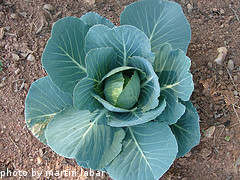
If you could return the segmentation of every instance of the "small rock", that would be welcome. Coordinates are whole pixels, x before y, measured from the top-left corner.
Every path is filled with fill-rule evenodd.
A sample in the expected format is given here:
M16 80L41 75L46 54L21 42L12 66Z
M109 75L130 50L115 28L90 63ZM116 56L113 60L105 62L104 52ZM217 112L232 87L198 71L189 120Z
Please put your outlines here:
M34 61L35 60L35 56L33 54L29 54L27 58L28 61Z
M212 63L210 62L208 62L207 66L208 64L208 67L212 68Z
M20 12L18 13L19 15L20 16L24 18L27 18L27 13L25 12Z
M50 4L45 4L43 8L46 10L51 11L55 10L54 9L54 7Z
M14 71L17 76L19 74L21 70L18 68L18 69Z
M12 53L12 56L13 60L18 61L20 59L18 55L14 53Z
M186 2L186 0L181 0L181 3L185 4Z
M90 4L91 5L95 4L95 0L85 0L85 2Z
M191 4L187 4L187 7L188 13L192 13L193 7Z
M24 88L28 90L30 86L28 85L30 84L25 83L24 86Z
M214 60L217 64L221 65L223 61L224 61L228 51L226 47L221 47L217 49L218 53L219 53L217 58Z
M212 10L214 13L218 12L218 9L217 8L213 8Z
M204 136L207 138L212 138L213 133L214 134L216 127L214 126L212 126L206 130L205 131Z
M43 157L44 153L43 155L43 150L41 149L39 149L39 153L40 157Z
M18 14L13 13L9 16L13 19L16 20L20 19L19 18Z
M5 26L7 27L4 27L6 31L10 31L11 27L9 26Z
M222 9L220 9L220 14L223 15L225 14L225 11Z
M231 72L234 68L234 64L233 60L229 60L228 63L228 67L230 71L231 69Z
M192 155L191 151L187 153L184 157L188 158L189 157Z
M43 160L39 155L37 158L37 164L40 164L38 165L42 164Z
M64 160L60 163L64 164L68 164L69 163L65 160Z
M237 96L238 94L238 93L235 89L233 92L234 96Z
M4 28L0 28L0 40L3 39L4 35Z
M238 76L236 74L233 78L234 82L237 82L238 78Z
M211 155L212 151L206 148L203 148L200 155L205 159L209 156Z
M223 70L219 70L219 75L223 75Z

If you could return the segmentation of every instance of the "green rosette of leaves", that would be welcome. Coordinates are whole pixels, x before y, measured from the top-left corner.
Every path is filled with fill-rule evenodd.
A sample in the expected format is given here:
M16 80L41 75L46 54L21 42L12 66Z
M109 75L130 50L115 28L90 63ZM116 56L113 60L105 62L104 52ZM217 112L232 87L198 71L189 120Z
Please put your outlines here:
M173 2L157 0L145 0L129 4L121 14L120 26L116 26L104 17L92 12L86 14L80 18L68 17L61 19L54 24L51 36L42 55L42 63L48 75L34 82L31 86L26 99L25 114L27 126L38 139L49 146L58 154L64 157L76 159L79 165L96 170L106 171L112 178L122 180L146 180L158 179L169 169L176 157L184 156L191 148L199 143L200 136L199 127L199 118L196 110L189 99L194 89L193 79L189 69L192 61L185 55L190 41L190 27L179 5Z

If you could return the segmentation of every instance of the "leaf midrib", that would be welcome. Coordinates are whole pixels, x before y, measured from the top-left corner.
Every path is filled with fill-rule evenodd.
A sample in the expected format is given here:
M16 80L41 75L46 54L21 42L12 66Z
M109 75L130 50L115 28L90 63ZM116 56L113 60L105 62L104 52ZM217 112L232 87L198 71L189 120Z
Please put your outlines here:
M79 143L80 145L82 141L90 131L94 125L95 124L96 124L101 117L105 114L106 114L107 110L105 109L103 109L101 113L100 112L92 123L91 121L91 124L87 130L83 135L78 143L75 147L72 152L75 152L77 147L79 146Z
M145 155L137 141L136 137L135 136L131 127L128 127L130 133L135 143L135 144L137 147L141 155L147 164L149 168L150 169L152 174L154 175L154 174L149 162L148 161Z
M55 42L55 45L65 53L77 66L86 73L87 72L86 68L82 66L71 56L69 56L71 55L67 52L61 47L57 44Z

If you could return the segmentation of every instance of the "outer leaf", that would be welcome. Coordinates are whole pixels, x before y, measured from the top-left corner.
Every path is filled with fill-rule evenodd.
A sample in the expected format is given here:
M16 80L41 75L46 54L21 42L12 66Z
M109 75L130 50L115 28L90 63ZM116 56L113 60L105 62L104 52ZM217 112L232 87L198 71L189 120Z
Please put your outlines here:
M90 12L88 13L87 13L80 18L80 19L86 23L91 27L95 25L100 24L104 25L110 28L116 27L115 26L111 21L106 18L105 18L94 12Z
M109 120L108 124L111 126L115 127L119 127L132 126L148 122L155 119L158 116L162 113L166 106L166 104L165 100L162 100L156 108L152 110L145 112L140 109L138 109L135 111L130 112L126 113L121 113L111 112L107 113L109 114L108 118Z
M49 145L53 150L62 156L69 158L74 158L81 162L85 162L90 168L95 169L101 169L107 166L120 152L122 147L121 142L125 135L123 129L119 128L113 128L107 125L106 110L98 110L91 113L88 111L80 111L72 107L67 109L66 109L53 118L50 122L47 127L46 133L46 137Z
M161 90L161 96L166 97L167 106L165 110L157 119L168 122L169 124L173 124L183 115L185 111L185 107L178 101L178 97L184 101L188 101L193 91L194 87L193 81L192 79L192 75L189 70L191 63L190 59L185 55L183 51L179 50L173 50L169 44L166 44L161 47L159 51L156 55L156 58L154 62L154 69L158 76Z
M156 0L142 0L144 1L139 1L131 4L125 8L121 15L120 19L121 25L132 25L136 27L146 33L151 42L152 51L156 53L158 52L160 47L166 42L171 44L174 49L181 49L186 53L191 37L191 33L190 26L185 17L182 10L181 6L176 3L168 1Z
M86 76L85 59L85 54L84 47L85 37L88 31L88 26L83 21L78 18L74 17L67 17L62 19L61 19L54 24L52 31L51 37L48 42L45 48L44 52L42 56L42 64L54 83L64 92L72 93L75 86L80 80Z
M184 114L186 107L180 103L175 93L172 89L167 89L169 90L161 91L161 99L165 98L166 102L166 107L162 114L156 118L157 120L166 122L169 124L171 124L176 123L179 118ZM171 76L169 75L171 74L167 73L166 72L167 76Z
M198 114L195 108L192 104L191 101L186 101L188 102L181 102L186 106L186 110L183 116L174 124L170 126L175 136L178 143L178 152L177 157L179 157L183 156L190 151L190 149L198 144L200 140L200 135L199 118Z
M34 136L35 136L42 142L46 144L47 144L45 137L45 131L46 127L49 122L57 113L62 111L66 106L72 105L72 98L70 94L60 91L53 83L50 78L51 77L43 77L33 83L32 84L28 93L25 103L25 118L27 125L28 128L30 129Z
M91 79L90 80L87 76L86 78L82 79L76 86L74 90L74 96L73 101L74 99L74 105L77 109L82 110L88 110L92 112L96 110L97 109L101 109L102 107L101 103L100 103L90 94L93 92L94 92L94 88L96 84L96 82ZM97 94L98 92L95 91Z
M91 49L105 47L113 47L118 56L118 60L117 62L120 66L125 65L127 64L127 60L129 57L136 56L144 57L145 58L151 62L153 62L154 58L154 56L151 50L150 42L147 36L142 32L138 29L132 26L122 26L111 29L103 25L98 25L91 27L86 37L86 50L87 52L91 50Z
M90 169L88 165L84 162L76 160L77 164L82 167L85 168L86 168ZM105 172L106 172L108 171L104 168L102 169L99 170ZM97 171L99 171L98 169Z
M153 122L149 122L138 126L128 127L127 131L126 136L123 142L123 148L121 152L112 162L107 168L107 171L112 178L120 180L146 180L159 179L169 168L173 162L176 156L177 152L177 143L170 129L167 124L163 123Z
M145 81L141 83L141 93L140 95L138 105L139 103L139 107L141 107L143 111L148 111L151 109L153 109L158 106L159 100L158 102L158 98L160 94L160 88L158 80L158 76L155 73L152 66L146 59L139 57L133 57L129 59L128 64L128 65L139 68L140 69L144 72L146 73L146 79Z
M108 48L101 48L93 49L87 53L86 57L86 61L87 71L88 78L92 79L97 82L99 83L106 74L116 67L117 55L112 48L106 47Z
M86 60L87 72L88 76L80 81L76 86L74 90L74 106L80 110L90 110L91 112L99 108L102 108L102 105L93 97L92 97L91 93L94 92L97 94L99 94L95 89L97 85L104 76L111 70L115 67L116 63L116 54L113 50L112 48L101 48L97 49L94 49L88 52L86 56Z

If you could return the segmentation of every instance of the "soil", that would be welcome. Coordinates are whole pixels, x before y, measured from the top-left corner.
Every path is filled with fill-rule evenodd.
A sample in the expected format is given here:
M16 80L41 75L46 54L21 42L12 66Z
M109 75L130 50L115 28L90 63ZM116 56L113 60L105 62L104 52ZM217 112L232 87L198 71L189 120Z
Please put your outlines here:
M3 69L0 73L0 172L12 173L11 177L3 177L11 179L37 179L37 175L31 173L42 172L40 179L110 179L106 173L100 177L95 176L91 177L80 176L82 173L91 171L79 167L74 160L64 158L57 155L47 146L38 141L26 127L24 116L24 102L31 83L40 78L47 75L41 64L41 56L45 45L50 36L51 26L59 19L66 16L74 16L79 17L89 11L94 11L107 18L119 26L119 16L125 6L135 1L121 0L87 0L83 1L63 0L19 0L0 0L0 29L0 55L0 60L3 64ZM206 180L210 179L223 180L240 180L240 109L239 105L240 93L240 20L240 0L176 0L182 7L192 29L192 39L187 54L192 60L191 71L194 77L195 89L191 99L199 112L202 138L200 144L194 148L184 157L176 159L171 168L161 179L165 180L169 179L174 180L180 179L187 180ZM218 47L226 47L228 51L226 58L220 66L213 61L218 55ZM55 173L65 171L70 172L64 174L46 175L47 170ZM47 4L51 4L54 9L47 7L48 11L42 8ZM79 176L72 176L71 171L76 171ZM229 60L233 61L234 67L229 66ZM4 29L4 35L1 39L1 33Z

